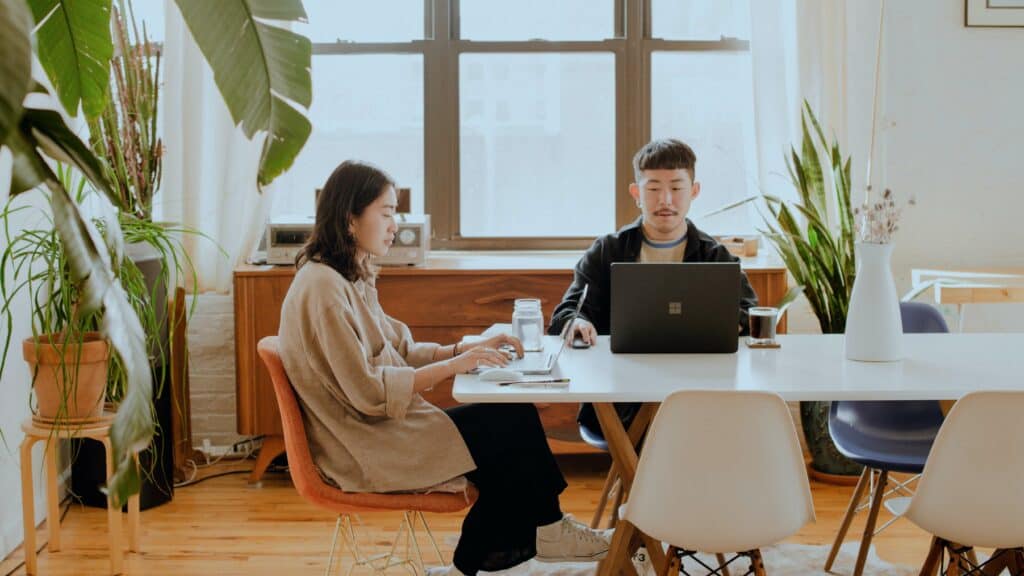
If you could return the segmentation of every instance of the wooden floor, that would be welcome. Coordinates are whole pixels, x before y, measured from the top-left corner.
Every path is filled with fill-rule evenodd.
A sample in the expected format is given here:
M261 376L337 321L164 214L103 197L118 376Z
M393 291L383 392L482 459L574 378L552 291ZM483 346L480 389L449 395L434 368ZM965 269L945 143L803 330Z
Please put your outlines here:
M323 574L334 524L333 515L306 504L296 493L285 473L268 473L261 486L248 486L244 473L215 478L196 485L179 489L171 503L142 513L142 553L125 555L125 574L142 575L212 574L217 576L279 574ZM104 574L109 569L106 545L106 520L105 511L73 505L62 524L62 551L52 553L44 550L38 558L41 575ZM563 509L588 522L597 501L608 461L605 455L559 456L570 486L562 498ZM818 523L807 526L790 541L808 544L830 544L853 488L812 484ZM906 520L898 521L875 540L879 556L891 562L920 565L929 543L929 537ZM370 540L384 545L400 520L397 513L371 513L360 516L370 530ZM460 527L460 515L431 515L427 518L449 556ZM0 576L5 576L22 562L22 552L18 550L0 564ZM202 470L202 474L251 467L251 463L240 462ZM850 538L859 537L866 514L861 513L851 529ZM849 574L851 566L835 566L834 573ZM39 544L46 542L46 529L39 531ZM24 566L14 570L14 574L24 574ZM883 510L880 523L889 517Z

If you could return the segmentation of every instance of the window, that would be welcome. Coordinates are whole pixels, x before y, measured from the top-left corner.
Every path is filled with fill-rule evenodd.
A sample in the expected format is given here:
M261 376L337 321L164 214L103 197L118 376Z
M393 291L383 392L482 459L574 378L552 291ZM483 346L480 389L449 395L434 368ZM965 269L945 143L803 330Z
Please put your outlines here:
M283 181L288 192L275 199L275 213L312 214L314 193L341 160L353 157L377 163L412 192L412 210L431 213L435 248L578 248L636 217L636 207L628 196L632 155L651 137L677 136L695 147L704 194L690 214L694 216L752 193L754 166L748 0L385 0L374 2L304 1L310 23L295 27L313 40L313 104L309 114L314 129L308 143ZM744 210L698 224L729 233L752 232L753 222Z

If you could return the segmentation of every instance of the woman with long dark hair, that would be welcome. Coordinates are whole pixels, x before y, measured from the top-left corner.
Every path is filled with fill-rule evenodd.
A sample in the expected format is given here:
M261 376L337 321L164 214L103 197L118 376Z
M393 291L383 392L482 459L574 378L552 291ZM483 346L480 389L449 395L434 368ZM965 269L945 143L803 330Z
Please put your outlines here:
M452 566L432 569L427 574L473 574L511 567L535 556L542 561L598 560L607 552L609 535L588 528L560 510L559 495L567 485L547 444L537 411L531 404L462 405L444 411L427 402L419 393L448 378L483 365L504 366L509 360L497 347L510 344L521 357L523 348L516 338L502 334L475 344L444 345L414 342L406 325L384 313L378 301L372 257L386 254L395 236L396 197L392 180L383 171L364 163L346 161L334 170L318 197L314 231L295 262L298 270L283 304L279 331L282 361L299 398L314 460L326 478L348 492L380 492L421 490L463 476L476 486L480 496L466 516Z

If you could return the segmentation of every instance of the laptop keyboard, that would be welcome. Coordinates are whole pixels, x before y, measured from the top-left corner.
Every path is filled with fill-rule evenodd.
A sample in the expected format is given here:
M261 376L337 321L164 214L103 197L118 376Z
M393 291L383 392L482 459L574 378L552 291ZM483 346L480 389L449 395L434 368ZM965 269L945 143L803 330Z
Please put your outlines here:
M539 370L547 368L550 363L552 354L548 353L527 353L523 358L512 360L507 367L514 370L524 371L529 370Z

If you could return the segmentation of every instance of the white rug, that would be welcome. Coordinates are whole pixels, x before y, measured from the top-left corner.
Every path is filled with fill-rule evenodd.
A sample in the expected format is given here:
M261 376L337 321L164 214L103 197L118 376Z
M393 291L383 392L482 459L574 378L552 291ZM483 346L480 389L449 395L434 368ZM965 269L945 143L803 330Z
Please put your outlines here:
M771 576L800 576L814 574L848 575L852 573L856 558L859 542L849 542L842 547L831 572L824 572L823 567L829 551L829 546L817 546L794 544L782 544L762 549L766 572ZM486 574L509 576L541 575L550 576L593 576L596 572L596 563L565 563L549 564L532 560L511 569ZM917 574L919 570L909 566L890 564L880 559L872 548L869 553L864 575L909 576ZM732 574L740 574L745 571L747 564L741 559L730 565ZM691 563L688 571L693 574L703 574L702 569ZM650 571L639 576L654 576L654 572ZM701 559L710 564L712 557Z

